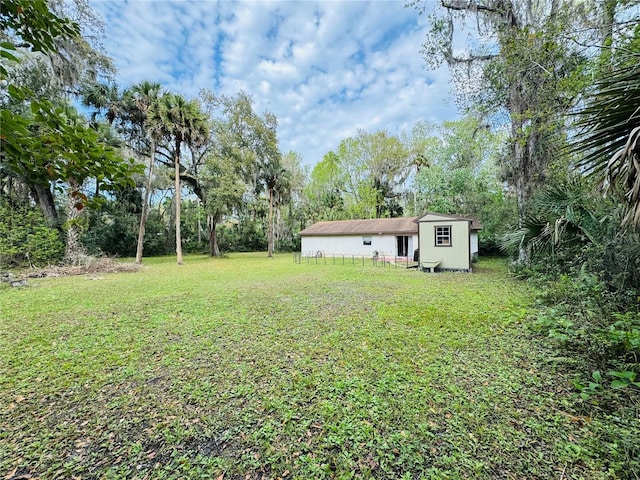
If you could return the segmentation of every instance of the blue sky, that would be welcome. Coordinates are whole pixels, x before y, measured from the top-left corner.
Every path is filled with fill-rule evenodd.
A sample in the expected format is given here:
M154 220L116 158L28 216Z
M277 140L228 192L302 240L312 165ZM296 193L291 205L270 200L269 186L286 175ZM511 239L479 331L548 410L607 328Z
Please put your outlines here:
M106 36L103 42L106 51L114 60L120 85L126 87L143 80L158 81L171 91L193 98L204 88L231 95L243 90L253 97L257 112L272 111L279 120L278 136L282 153L294 150L302 154L304 164L314 165L343 139L354 135L359 128L369 132L385 129L394 134L409 130L419 120L438 122L454 119L458 113L452 99L450 78L446 68L429 72L419 49L426 35L427 20L414 9L404 7L404 1L286 1L90 0L90 5L104 18Z

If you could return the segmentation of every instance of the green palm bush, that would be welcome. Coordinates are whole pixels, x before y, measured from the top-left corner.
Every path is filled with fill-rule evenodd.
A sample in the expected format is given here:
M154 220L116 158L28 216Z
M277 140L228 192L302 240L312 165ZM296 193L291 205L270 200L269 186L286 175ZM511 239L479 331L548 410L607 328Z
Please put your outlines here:
M587 96L586 106L579 114L577 125L581 130L573 151L581 155L580 167L595 175L602 187L613 194L621 196L628 209L624 219L625 224L640 226L640 54L629 51L619 61L620 67L615 68L594 85L592 93Z

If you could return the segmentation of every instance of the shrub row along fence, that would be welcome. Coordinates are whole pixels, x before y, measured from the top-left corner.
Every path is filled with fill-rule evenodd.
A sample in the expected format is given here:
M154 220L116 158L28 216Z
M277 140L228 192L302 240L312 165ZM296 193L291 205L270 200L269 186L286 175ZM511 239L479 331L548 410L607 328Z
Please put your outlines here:
M325 254L322 252L309 253L305 252L294 252L293 255L294 262L299 264L303 263L321 265L355 265L381 267L414 268L418 268L418 262L414 261L409 257L388 256L378 255L371 256L359 255L349 255Z

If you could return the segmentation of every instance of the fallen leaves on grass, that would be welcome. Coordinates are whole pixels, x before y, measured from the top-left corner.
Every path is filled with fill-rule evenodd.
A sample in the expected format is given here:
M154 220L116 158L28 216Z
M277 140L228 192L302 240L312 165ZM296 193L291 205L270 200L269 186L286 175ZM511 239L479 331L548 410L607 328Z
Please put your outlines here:
M101 279L98 274L135 272L140 270L141 266L137 264L119 262L112 258L105 257L103 258L94 258L83 265L71 266L66 265L62 266L53 266L41 269L31 270L20 275L21 278L33 278L56 277L80 275L90 275L90 279Z

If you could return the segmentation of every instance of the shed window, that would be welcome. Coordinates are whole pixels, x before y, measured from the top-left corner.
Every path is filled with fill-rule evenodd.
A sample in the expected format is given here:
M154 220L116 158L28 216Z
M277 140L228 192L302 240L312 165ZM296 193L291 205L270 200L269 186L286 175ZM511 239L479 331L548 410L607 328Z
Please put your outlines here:
M370 236L364 236L362 237L363 241L363 246L371 246L372 244L372 237Z
M451 226L435 226L435 246L451 246Z

